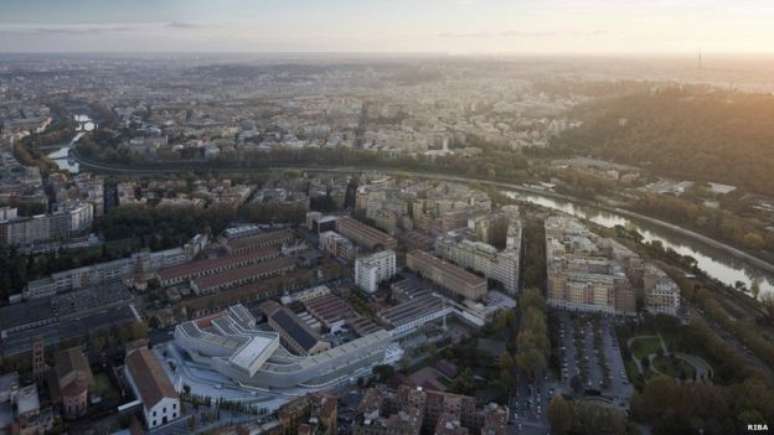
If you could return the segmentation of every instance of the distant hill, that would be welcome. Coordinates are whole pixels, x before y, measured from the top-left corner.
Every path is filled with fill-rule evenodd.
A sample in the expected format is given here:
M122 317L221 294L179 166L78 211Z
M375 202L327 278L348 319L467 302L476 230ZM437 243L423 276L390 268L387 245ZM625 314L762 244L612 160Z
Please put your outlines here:
M554 151L593 155L621 162L651 167L654 172L673 177L722 182L737 185L762 194L774 194L774 96L718 92L711 93L670 89L655 93L649 93L599 100L577 107L574 115L584 123L581 127L566 132L553 141Z

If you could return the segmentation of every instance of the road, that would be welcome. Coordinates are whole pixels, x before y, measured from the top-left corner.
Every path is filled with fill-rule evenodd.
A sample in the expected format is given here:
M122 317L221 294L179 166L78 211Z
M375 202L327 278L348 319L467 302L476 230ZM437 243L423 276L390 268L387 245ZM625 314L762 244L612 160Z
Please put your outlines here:
M340 173L353 173L371 170L378 171L392 175L446 181L468 183L476 183L499 188L549 197L592 207L658 226L685 237L696 240L716 249L723 250L733 256L767 272L774 274L774 264L722 242L716 240L693 231L662 220L624 209L544 190L532 188L512 183L500 182L472 177L468 177L372 167L322 167L284 164L267 169L295 169L305 171ZM73 152L70 156L79 162L81 169L118 174L155 175L155 174L178 173L182 171L198 169L191 166L186 167L186 163L182 163L180 168L175 166L139 169L88 161ZM211 171L234 172L255 171L255 168L206 168Z

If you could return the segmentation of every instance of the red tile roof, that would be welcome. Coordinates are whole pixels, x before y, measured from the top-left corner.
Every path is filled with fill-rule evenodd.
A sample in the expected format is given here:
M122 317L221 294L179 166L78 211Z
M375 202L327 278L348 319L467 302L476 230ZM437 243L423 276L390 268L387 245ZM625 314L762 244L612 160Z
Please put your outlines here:
M285 257L281 257L272 260L248 266L233 269L220 273L199 278L194 280L195 285L202 291L212 288L215 288L237 282L241 280L261 275L276 273L288 267L292 267L294 263L292 259Z
M223 268L232 268L243 262L254 262L259 261L263 258L279 255L279 251L276 248L268 247L257 251L239 255L228 256L220 258L195 261L163 269L159 273L159 278L163 281L179 278L186 278L198 273Z
M138 390L141 399L147 409L151 408L160 402L163 398L169 398L178 399L179 397L161 364L154 354L148 348L141 348L130 353L126 358L126 364L130 375Z

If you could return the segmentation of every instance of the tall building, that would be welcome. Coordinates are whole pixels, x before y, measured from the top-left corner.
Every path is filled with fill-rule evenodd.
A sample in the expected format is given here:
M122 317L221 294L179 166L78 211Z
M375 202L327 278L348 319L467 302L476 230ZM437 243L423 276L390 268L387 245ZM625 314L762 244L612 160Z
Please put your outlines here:
M381 282L390 278L395 275L397 271L396 264L396 255L394 251L390 250L386 250L364 257L358 258L355 263L355 282L358 287L369 293L374 293Z
M409 269L418 273L436 284L449 290L456 294L472 300L478 300L484 297L487 292L487 283L486 279L466 271L459 267L438 258L423 251L417 250L407 253L406 260L406 264Z

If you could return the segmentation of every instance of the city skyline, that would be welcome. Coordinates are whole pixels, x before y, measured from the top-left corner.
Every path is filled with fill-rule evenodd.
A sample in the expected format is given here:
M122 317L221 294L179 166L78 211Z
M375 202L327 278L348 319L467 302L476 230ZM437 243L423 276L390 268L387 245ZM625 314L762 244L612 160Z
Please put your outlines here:
M123 0L108 3L91 0L77 0L64 4L47 0L25 2L11 0L6 2L0 22L0 52L365 52L470 54L509 53L544 54L697 53L771 53L768 41L774 40L774 29L769 25L774 16L774 6L758 0L744 0L729 6L718 0L658 1L627 0L613 4L599 0L562 0L509 2L500 0L430 0L417 4L408 0L357 2L350 0L327 2L298 0L249 2L241 0L223 0L214 9L209 2L171 0L130 2Z

